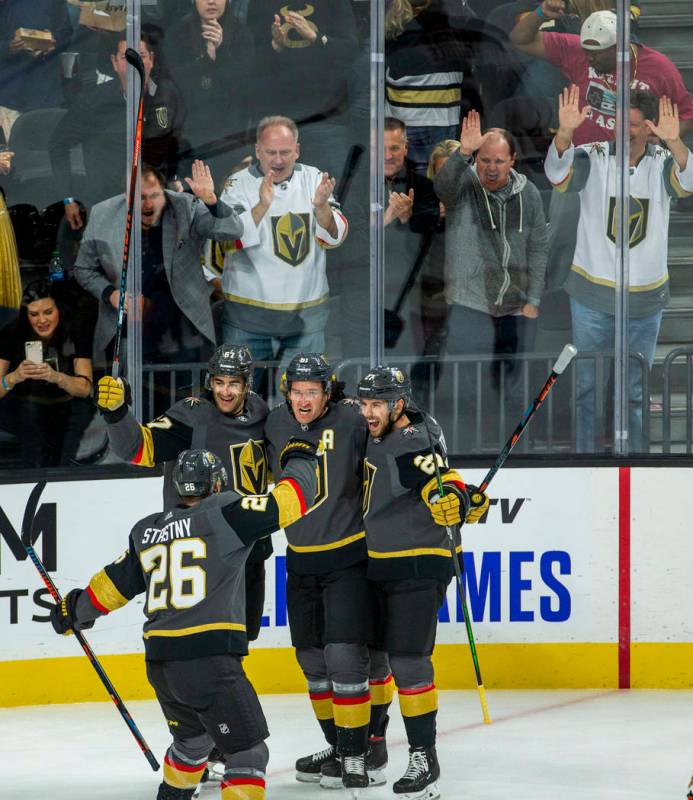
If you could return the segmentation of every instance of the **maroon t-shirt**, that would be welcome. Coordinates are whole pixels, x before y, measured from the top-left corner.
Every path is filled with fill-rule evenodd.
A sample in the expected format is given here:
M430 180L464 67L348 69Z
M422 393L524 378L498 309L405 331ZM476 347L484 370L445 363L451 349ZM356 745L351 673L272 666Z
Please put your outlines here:
M562 70L565 76L580 88L580 105L591 105L591 114L575 132L573 139L575 145L613 139L615 135L616 89L616 75L597 73L589 64L577 34L542 33L546 59ZM648 90L658 98L665 95L678 105L681 120L693 119L693 101L685 86L678 70L666 56L651 48L640 45L634 48L637 55L631 57L631 88Z

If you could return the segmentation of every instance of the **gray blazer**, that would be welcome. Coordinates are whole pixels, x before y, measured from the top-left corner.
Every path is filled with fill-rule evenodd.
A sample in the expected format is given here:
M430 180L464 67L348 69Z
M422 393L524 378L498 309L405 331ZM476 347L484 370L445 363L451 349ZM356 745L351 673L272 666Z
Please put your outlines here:
M201 259L206 239L233 240L242 237L243 226L237 214L220 200L217 209L218 217L214 217L204 203L189 194L165 190L167 201L162 217L162 238L164 266L175 302L196 329L213 344L216 344L209 297L211 292L201 266ZM74 275L79 284L99 300L99 313L94 338L94 359L103 360L103 352L115 335L116 311L108 302L103 302L103 293L109 287L119 288L124 243L126 212L126 195L119 195L96 204L92 209L74 268Z

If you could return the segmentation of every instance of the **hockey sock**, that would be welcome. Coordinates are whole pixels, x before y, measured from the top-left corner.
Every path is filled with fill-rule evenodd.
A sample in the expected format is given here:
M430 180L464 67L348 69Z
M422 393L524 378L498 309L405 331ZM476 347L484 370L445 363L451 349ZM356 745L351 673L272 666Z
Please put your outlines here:
M369 683L371 699L371 713L369 729L369 737L383 737L385 734L386 723L388 718L388 711L394 695L394 680L391 673L383 678L370 678Z
M186 790L195 788L200 781L207 765L207 758L200 760L193 760L184 757L170 746L167 751L164 760L163 777L165 784L176 789Z
M360 755L366 752L371 706L371 702L368 682L355 684L333 683L333 712L337 735L337 745L339 754L345 756Z
M265 774L256 770L250 769L246 770L236 769L231 770L227 769L221 784L221 796L222 800L265 800Z
M333 699L332 686L331 681L309 681L308 686L310 699L316 718L322 729L328 744L335 746L337 745L337 736L333 714Z
M437 689L432 683L424 686L408 688L398 687L400 708L408 738L409 745L413 748L434 746L436 735L436 720L438 704Z

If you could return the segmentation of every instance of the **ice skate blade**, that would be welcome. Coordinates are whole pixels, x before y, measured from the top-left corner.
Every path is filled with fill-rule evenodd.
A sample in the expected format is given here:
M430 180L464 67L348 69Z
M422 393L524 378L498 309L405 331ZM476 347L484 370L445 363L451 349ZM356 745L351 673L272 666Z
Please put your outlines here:
M296 771L295 777L298 782L305 783L314 783L321 782L321 773L308 773ZM341 785L341 778L340 780L340 787Z
M331 790L342 789L343 787L341 776L331 777L332 776L321 775L319 780L320 782L320 787L324 789Z
M399 800L437 800L440 796L440 791L437 782L433 782L427 786L422 790L417 792L397 793L396 796Z
M219 783L223 781L225 769L225 765L220 762L209 762L207 767L208 773L206 782L212 782Z

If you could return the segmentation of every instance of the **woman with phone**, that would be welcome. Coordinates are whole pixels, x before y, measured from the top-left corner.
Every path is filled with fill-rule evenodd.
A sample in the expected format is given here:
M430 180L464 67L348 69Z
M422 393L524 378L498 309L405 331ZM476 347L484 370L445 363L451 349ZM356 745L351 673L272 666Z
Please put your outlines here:
M56 301L53 284L46 280L38 280L28 285L24 291L18 319L0 332L0 427L16 436L20 441L23 466L42 467L74 464L80 437L94 412L89 400L92 390L91 338L80 331L78 323L68 324L68 314L63 315Z

